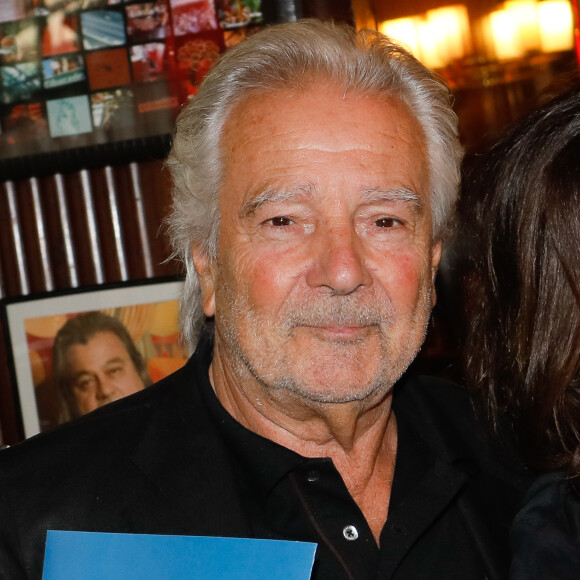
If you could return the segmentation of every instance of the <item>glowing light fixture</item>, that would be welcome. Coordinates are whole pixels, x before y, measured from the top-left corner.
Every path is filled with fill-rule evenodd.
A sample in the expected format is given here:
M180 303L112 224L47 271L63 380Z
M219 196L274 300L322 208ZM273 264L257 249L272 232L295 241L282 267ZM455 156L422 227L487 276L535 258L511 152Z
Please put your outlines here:
M467 8L463 5L452 5L428 11L425 15L384 21L379 26L380 31L408 48L413 54L427 66L431 68L441 68L462 57L470 50L471 41Z
M449 63L457 59L461 59L470 49L471 40L470 33L468 12L466 6L462 5L451 5L427 11L426 16L431 34L435 40L435 49L438 54L438 58L444 62Z
M379 26L379 31L388 36L397 43L401 44L406 48L417 58L421 58L418 30L419 17L406 17L382 22Z
M524 51L532 51L540 49L540 41L538 21L537 2L534 0L510 0L504 3L504 9L513 15L519 41Z
M426 66L433 69L442 68L449 62L442 58L439 51L439 47L438 36L432 25L427 19L419 23L419 40L421 48L421 55L420 59L423 63Z
M538 14L540 33L541 48L543 52L554 52L574 49L573 18L571 4L566 0L546 0L538 4Z
M489 20L495 55L498 60L505 60L519 58L523 56L525 52L518 30L518 24L517 15L512 11L504 9L492 12L489 16Z

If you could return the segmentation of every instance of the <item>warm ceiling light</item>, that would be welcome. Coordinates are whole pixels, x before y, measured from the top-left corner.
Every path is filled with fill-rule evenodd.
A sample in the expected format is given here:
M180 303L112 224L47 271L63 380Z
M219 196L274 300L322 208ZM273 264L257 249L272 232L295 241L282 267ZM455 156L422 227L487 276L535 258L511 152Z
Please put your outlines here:
M420 49L417 26L420 17L409 17L385 21L379 23L379 31L387 36L397 43L401 44L411 52L416 58L420 58Z
M492 12L489 16L489 19L495 54L498 60L504 60L520 58L524 55L525 51L520 37L518 33L518 21L515 13L508 10L500 10Z
M537 3L535 0L510 0L504 3L505 10L513 14L519 40L524 51L532 51L540 49L540 42L538 22Z
M567 0L547 0L538 4L538 16L540 31L541 48L543 52L554 52L574 49L573 25L573 18L571 6Z
M379 31L408 48L412 53L428 67L433 68L442 68L454 61L462 58L470 49L471 41L467 8L463 5L452 5L428 11L423 17L415 16L385 21L379 24Z
M421 60L424 65L432 69L443 68L448 62L441 57L439 49L439 40L437 32L429 21L426 20L419 23L419 40L421 48Z
M463 58L470 50L471 46L468 11L466 6L462 5L451 5L427 11L426 15L431 33L436 37L436 48L439 58L447 63Z

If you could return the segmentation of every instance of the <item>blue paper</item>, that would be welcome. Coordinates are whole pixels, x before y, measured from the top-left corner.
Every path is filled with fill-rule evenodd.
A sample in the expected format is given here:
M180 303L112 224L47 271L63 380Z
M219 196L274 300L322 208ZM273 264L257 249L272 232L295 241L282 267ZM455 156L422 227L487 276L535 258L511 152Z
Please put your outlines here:
M301 542L237 538L98 533L49 530L47 534L43 580L161 580L308 580L311 576L316 544Z

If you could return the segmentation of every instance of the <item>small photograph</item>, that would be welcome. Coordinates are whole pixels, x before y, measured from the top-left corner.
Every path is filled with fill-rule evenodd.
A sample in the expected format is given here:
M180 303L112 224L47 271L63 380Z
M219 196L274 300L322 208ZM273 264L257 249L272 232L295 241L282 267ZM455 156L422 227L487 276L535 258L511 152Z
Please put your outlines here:
M196 34L200 32L217 29L219 27L215 5L213 0L170 0L173 28L175 36L180 36L188 34Z
M212 31L197 35L193 38L189 36L185 37L180 37L176 39L176 48L175 52L177 64L178 75L185 95L192 95L196 93L197 88L209 70L214 61L218 58L223 48L223 36L221 31Z
M5 66L0 68L0 99L3 104L10 104L22 100L31 100L37 92L41 90L41 81L38 64L39 63L33 62Z
M11 64L35 60L38 56L38 51L39 31L38 24L33 20L21 20L14 22L0 23L0 64Z
M8 146L16 146L19 144L43 139L48 137L48 128L46 119L43 112L42 102L34 102L15 105L3 112L0 122L2 130L3 143Z
M126 85L131 83L130 67L126 49L124 48L115 49L88 53L86 56L86 64L88 75L90 88L92 91Z
M188 355L183 349L178 326L178 295L183 283L175 281L157 282L140 285L131 284L121 287L75 292L60 296L43 296L30 300L19 299L5 305L11 349L14 356L14 376L26 438L148 387L184 365Z
M59 10L50 14L46 19L46 25L42 37L42 52L43 56L49 56L79 51L80 47L78 14L68 14L63 10Z
M154 40L162 39L166 37L167 28L169 17L167 7L165 0L156 0L156 1L133 4L126 6L127 24L127 32L128 36L132 42L144 42Z
M0 22L8 22L24 18L28 14L33 0L0 0Z
M86 80L86 74L83 57L79 53L53 57L42 61L43 84L45 89L50 89L73 84Z
M94 130L100 129L107 130L115 130L133 127L135 122L134 103L134 96L132 90L125 88L120 88L115 90L98 92L91 95L91 107Z
M252 24L257 24L262 21L261 0L216 0L216 5L219 22L221 27L225 29L233 29L246 26Z
M130 47L130 56L134 82L151 82L159 80L165 77L167 73L166 69L165 52L165 44L160 42L134 46Z
M116 46L121 46L125 44L126 40L124 20L122 13L114 10L96 10L81 13L81 26L83 37L83 46L85 50L92 50Z
M81 6L77 9L81 10L94 9L109 5L111 2L107 0L80 0Z
M83 95L79 96L52 100L47 101L47 109L49 125L51 137L55 138L57 137L72 136L92 132L91 116L88 96Z
M110 0L44 0L44 6L50 11L57 9L64 9L67 13L78 12L82 10L102 8L112 3Z

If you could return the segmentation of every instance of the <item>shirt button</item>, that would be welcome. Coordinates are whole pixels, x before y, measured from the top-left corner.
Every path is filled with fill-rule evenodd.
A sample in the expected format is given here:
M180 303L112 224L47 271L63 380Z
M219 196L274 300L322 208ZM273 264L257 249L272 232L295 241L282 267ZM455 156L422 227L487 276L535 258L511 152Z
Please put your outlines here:
M346 525L343 530L343 534L344 538L348 541L354 541L358 539L359 535L358 531L354 525Z
M308 472L306 476L306 480L311 483L317 482L320 478L320 474L317 470L312 470Z

